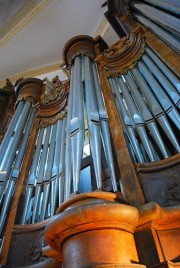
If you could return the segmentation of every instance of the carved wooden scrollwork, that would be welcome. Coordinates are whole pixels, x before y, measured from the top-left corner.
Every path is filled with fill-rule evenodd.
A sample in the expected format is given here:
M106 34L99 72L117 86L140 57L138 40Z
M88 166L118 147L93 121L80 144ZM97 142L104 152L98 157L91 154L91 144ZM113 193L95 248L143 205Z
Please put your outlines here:
M44 98L41 102L40 106L39 117L39 128L44 128L50 125L54 124L59 120L63 119L66 115L67 111L67 87L69 86L69 82L67 81L64 83L60 82L59 78L56 76L51 82L47 80L44 80L44 92L45 90Z
M144 52L146 47L144 39L142 36L142 33L141 28L137 28L136 30L132 32L129 36L124 37L118 42L113 46L108 49L105 50L100 56L96 58L96 62L99 64L103 65L107 77L114 77L123 74L125 74L128 70L133 68Z

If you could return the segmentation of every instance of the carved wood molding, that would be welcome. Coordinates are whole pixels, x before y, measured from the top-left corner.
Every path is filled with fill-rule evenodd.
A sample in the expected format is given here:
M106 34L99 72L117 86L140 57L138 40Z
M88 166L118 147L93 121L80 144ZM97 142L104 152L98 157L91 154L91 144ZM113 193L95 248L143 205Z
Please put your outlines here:
M38 117L39 117L39 124L38 128L44 128L50 125L54 125L57 121L62 119L66 116L67 112L67 103L69 87L69 81L66 81L63 85L56 76L53 80L54 85L53 88L48 91L44 88L45 94L45 98L41 101L40 105L40 109Z
M37 105L39 103L41 94L42 94L42 80L35 78L29 78L21 81L18 85L16 89L16 93L18 97L17 102L24 100L26 100L32 102L33 105Z
M95 41L92 37L85 35L79 35L81 36L76 36L69 40L66 44L63 51L63 55L64 61L66 65L71 65L73 61L76 56L81 54L89 56L92 59L96 58L95 57L95 53L94 49Z
M107 45L103 39L99 36L95 38L95 39L89 36L85 35L78 35L80 36L76 36L69 40L65 45L63 51L63 57L65 64L69 67L72 63L75 57L81 54L89 56L92 60L96 57L98 53L101 53L106 47L107 49Z
M108 77L115 77L119 75L127 73L127 71L133 68L144 52L145 50L146 45L143 37L142 36L142 31L140 27L136 29L129 35L130 36L124 37L118 42L114 45L108 49L105 50L101 55L97 57L95 61L99 64L102 65L106 73L107 78Z

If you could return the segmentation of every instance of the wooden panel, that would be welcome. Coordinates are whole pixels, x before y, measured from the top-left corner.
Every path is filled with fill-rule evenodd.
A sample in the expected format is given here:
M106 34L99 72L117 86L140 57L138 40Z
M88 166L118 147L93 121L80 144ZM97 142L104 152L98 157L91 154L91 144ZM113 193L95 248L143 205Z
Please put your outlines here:
M140 263L147 265L147 266L155 264L159 262L159 259L155 244L151 230L147 229L149 230L144 230L140 232L135 233L135 239L138 255Z
M179 194L180 192L180 154L176 154L178 155L156 162L147 164L140 164L136 165L137 169L144 192L147 202L154 201L163 207L169 206L173 206L179 204L180 198Z

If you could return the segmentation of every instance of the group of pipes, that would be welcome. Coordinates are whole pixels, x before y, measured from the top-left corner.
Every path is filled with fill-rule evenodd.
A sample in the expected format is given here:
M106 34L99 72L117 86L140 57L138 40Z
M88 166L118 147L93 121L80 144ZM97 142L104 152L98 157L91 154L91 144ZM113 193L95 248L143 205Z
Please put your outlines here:
M95 173L97 189L102 189L102 154L101 149L103 148L110 173L113 191L118 191L115 172L108 120L95 63L87 55L80 55L75 57L74 61L71 67L71 76L67 116L48 127L39 129L33 154L32 164L29 173L24 207L21 222L23 224L41 221L54 215L57 207L70 198L71 193L79 193L81 163L83 155L85 128L85 121L87 121L88 127L90 149ZM164 134L172 145L175 153L180 151L180 147L174 129L179 130L180 126L179 112L180 104L180 84L178 79L164 63L147 47L146 52L134 68L126 74L109 80L122 123L134 161L140 163L158 160L170 156L170 152L164 138ZM28 140L35 117L35 109L29 101L20 101L0 148L0 233L1 233L21 169Z
M166 145L166 141L162 137L162 132L173 146L175 154L180 152L180 147L176 136L175 129L179 131L180 127L180 119L179 115L180 101L180 82L176 76L172 72L151 49L147 47L145 52L141 59L133 69L126 74L115 78L110 78L109 80L115 99L126 135L129 142L129 147L135 162L140 162L140 163L158 160L169 157L171 153Z
M88 124L89 142L95 173L97 189L102 189L102 184L101 147L103 146L110 173L113 190L117 192L117 185L116 181L108 120L100 87L98 75L95 64L89 57L81 55L76 57L71 69L71 77L67 117L57 121L54 125L39 129L33 154L33 158L28 177L24 207L22 214L21 224L34 223L41 221L54 215L57 207L70 198L71 193L79 193L81 163L83 155L85 128L83 123L87 120ZM1 207L0 218L1 234L20 171L29 135L34 121L35 110L29 101L19 103L6 135L0 148L0 163Z
M147 28L148 28L162 39L170 46L179 53L180 53L180 41L179 39L180 35L180 31L179 27L180 21L179 17L180 13L180 6L178 2L179 1L153 0L133 1L135 0L131 1L131 6L133 10L133 17L137 20Z
M13 195L16 187L17 182L21 169L27 144L29 137L33 124L36 110L29 101L19 101L16 111L12 119L7 132L2 142L0 149L0 209L1 207L0 214L0 234L1 234L10 204Z

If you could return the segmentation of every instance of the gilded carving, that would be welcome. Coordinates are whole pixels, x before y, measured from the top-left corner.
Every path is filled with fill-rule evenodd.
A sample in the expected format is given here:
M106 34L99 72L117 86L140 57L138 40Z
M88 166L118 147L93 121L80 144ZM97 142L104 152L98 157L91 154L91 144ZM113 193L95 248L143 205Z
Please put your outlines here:
M124 74L129 70L133 68L144 52L145 50L145 42L143 37L142 36L141 28L138 28L128 36L121 38L119 42L118 42L113 46L103 52L100 57L97 57L96 60L97 63L103 65L107 77L114 77L119 75Z

